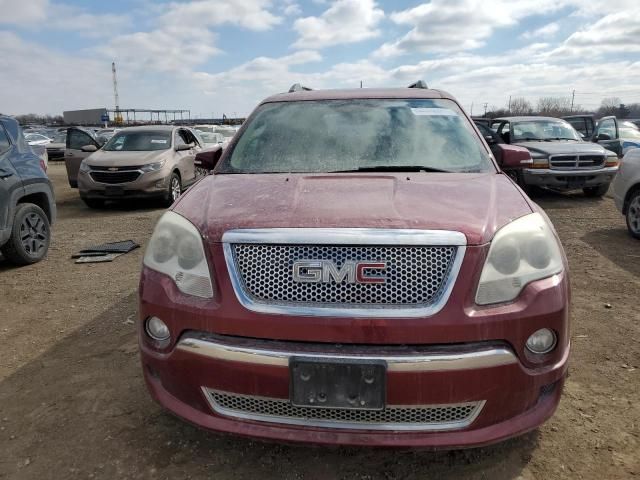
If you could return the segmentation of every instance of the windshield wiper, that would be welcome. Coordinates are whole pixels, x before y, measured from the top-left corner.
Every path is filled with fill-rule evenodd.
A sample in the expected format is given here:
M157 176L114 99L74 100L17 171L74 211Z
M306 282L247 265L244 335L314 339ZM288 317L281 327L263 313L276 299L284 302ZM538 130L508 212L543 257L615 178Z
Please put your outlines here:
M543 141L543 140L537 137L520 137L522 138L518 138L514 141L518 142L523 141Z
M578 140L574 138L560 137L549 137L544 139L546 140L544 141L562 140L571 140L576 141Z
M377 166L367 166L359 167L355 169L339 170L328 172L331 173L341 173L364 172L428 172L453 173L453 172L426 166L418 165L381 165Z

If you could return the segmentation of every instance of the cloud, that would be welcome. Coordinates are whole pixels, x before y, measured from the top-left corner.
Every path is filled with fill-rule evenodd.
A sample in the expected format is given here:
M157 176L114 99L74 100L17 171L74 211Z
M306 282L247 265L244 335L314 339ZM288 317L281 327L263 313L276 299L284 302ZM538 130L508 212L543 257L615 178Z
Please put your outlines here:
M232 0L198 0L187 3L170 3L162 14L154 22L156 28L149 31L143 31L115 36L106 46L98 47L97 51L134 70L151 70L165 72L173 72L177 71L189 74L190 70L222 52L216 45L216 35L212 28L227 24L255 31L262 31L271 29L283 20L269 11L273 6L270 0L246 0L239 2Z
M282 9L283 14L287 16L297 16L301 14L302 10L298 3L292 0L285 0Z
M0 23L8 24L22 29L57 30L75 32L88 37L100 37L109 36L128 28L131 24L129 16L117 14L94 14L82 8L60 3L52 3L48 0L31 0L27 1L9 0L0 0L0 10L3 14L0 18Z
M496 29L517 25L520 20L537 12L544 12L548 14L562 7L563 0L515 0L508 2L500 0L433 0L413 8L392 13L390 19L398 25L411 27L410 31L398 39L385 43L373 53L375 57L387 58L414 52L440 54L449 52L471 50L482 47Z
M26 113L42 113L61 114L63 110L78 108L95 108L112 104L110 92L110 66L94 59L67 55L48 49L41 45L25 41L13 33L0 31L0 70L5 73L0 77L0 103L3 113L15 114Z
M540 38L546 38L553 37L559 30L559 24L556 22L554 22L534 30L527 31L520 35L521 40L530 40Z
M628 53L640 52L640 19L630 11L622 11L607 15L595 22L572 34L564 41L560 47L552 52L552 56L558 57L563 56L579 57L585 55L596 56L615 52Z
M256 31L266 31L281 23L282 19L270 12L273 3L268 0L244 0L240 1L230 0L198 0L187 3L172 2L166 7L167 12L159 18L159 22L166 26L186 28L211 27L226 24L234 25Z
M379 36L381 32L377 29L378 24L384 17L384 11L378 7L374 0L336 0L319 17L313 16L301 18L295 21L293 27L298 34L298 38L292 47L317 49L334 45L354 43L373 38Z
M19 24L39 22L46 17L46 11L48 4L48 0L31 0L27 1L21 0L0 0L0 12L3 12L0 16L0 24Z

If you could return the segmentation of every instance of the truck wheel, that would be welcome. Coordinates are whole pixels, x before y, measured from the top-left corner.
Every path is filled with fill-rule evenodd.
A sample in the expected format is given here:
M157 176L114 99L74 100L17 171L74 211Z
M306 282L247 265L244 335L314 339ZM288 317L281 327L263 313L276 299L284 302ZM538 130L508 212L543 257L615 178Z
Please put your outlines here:
M168 189L163 200L164 207L170 207L179 197L182 192L182 189L180 177L176 172L172 172L169 181Z
M626 221L628 229L631 235L636 238L640 240L640 190L636 190L631 196L627 209L626 214Z
M101 199L82 198L83 201L87 206L88 207L92 209L99 209L104 207L105 201Z
M16 265L26 265L35 263L41 260L47 253L50 242L50 225L47 217L41 208L34 204L28 203L18 204L14 217L12 226L11 235L8 241L2 248L2 254L8 261Z
M603 184L593 187L587 187L583 188L583 191L586 196L591 198L600 197L604 196L607 192L609 188L609 184Z

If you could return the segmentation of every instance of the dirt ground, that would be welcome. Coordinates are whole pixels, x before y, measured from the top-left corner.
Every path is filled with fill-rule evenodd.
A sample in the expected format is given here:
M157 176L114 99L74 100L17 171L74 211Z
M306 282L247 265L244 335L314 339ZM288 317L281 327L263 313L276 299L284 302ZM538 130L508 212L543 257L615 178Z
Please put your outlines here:
M144 245L162 210L150 204L143 208L118 207L92 212L67 185L63 165L52 164L49 173L56 186L59 218L48 258L40 264L16 270L0 259L0 479L139 479L357 479L539 479L562 478L617 479L640 477L640 243L630 238L611 198L593 200L578 195L540 194L536 199L547 211L560 234L570 261L573 296L571 367L563 398L557 414L537 431L520 438L487 448L448 452L407 451L354 448L326 448L264 443L201 431L165 413L147 395L141 378L135 335L136 292L142 249L105 264L74 265L69 255L82 248L99 242L132 239Z

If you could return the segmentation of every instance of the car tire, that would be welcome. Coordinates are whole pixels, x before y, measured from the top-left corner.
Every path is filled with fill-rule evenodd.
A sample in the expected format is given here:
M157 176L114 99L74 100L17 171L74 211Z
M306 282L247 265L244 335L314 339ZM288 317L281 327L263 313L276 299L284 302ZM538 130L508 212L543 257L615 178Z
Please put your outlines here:
M43 210L35 204L28 203L18 204L13 220L11 234L9 240L1 249L3 256L11 263L18 265L28 265L38 262L44 258L48 251L51 233L49 221Z
M636 190L636 191L632 193L627 206L625 216L628 230L631 235L636 239L640 239L640 190Z
M594 198L601 197L605 195L609 189L609 183L603 184L593 187L583 187L583 191L586 197Z
M100 209L104 207L105 203L105 201L101 199L82 198L83 201L87 206L88 207L92 209Z
M174 171L170 176L168 184L167 191L163 200L164 207L169 207L178 199L182 192L182 188L180 176Z

